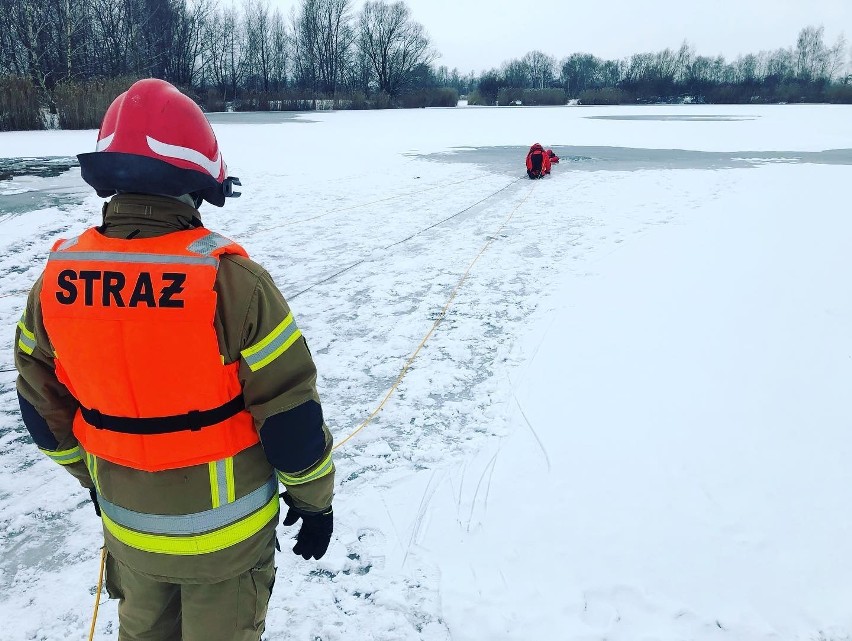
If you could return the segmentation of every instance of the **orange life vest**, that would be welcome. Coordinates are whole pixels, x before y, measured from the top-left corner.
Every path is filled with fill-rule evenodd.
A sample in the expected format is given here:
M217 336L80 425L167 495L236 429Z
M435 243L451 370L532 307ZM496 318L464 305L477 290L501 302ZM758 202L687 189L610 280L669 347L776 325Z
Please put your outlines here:
M44 324L54 350L57 376L81 405L74 419L73 431L84 450L96 456L132 468L151 472L183 467L228 458L260 441L251 416L244 408L237 362L225 366L214 325L217 295L213 288L221 254L248 255L239 245L204 228L175 232L154 238L126 240L106 237L93 227L75 239L55 243L45 270L40 298Z

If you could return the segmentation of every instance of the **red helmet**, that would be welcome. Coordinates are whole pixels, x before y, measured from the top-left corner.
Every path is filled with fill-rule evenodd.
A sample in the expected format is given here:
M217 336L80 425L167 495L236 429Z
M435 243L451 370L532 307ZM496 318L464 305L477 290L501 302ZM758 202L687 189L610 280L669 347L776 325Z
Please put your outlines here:
M96 151L78 155L83 179L94 188L100 197L107 197L119 192L128 192L179 196L191 194L221 208L226 196L239 196L232 186L240 184L238 179L227 176L227 169L212 128L198 105L172 85L160 79L145 79L135 83L124 93L118 96L106 111L99 133Z

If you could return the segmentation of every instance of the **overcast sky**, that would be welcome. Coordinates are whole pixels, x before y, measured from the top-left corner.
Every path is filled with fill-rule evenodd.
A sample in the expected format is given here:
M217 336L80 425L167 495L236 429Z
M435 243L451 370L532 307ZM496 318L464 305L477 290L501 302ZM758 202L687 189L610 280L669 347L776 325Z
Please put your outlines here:
M574 52L588 52L604 58L619 58L643 51L655 51L668 47L677 48L685 38L703 55L722 54L731 59L740 54L793 45L799 30L806 25L824 25L830 44L842 31L852 41L852 0L476 0L407 0L415 19L424 25L441 55L437 63L465 72L473 70L477 72L498 66L507 59L521 56L532 49L539 49L560 58ZM270 0L272 4L289 12L296 0ZM355 0L359 9L363 1Z

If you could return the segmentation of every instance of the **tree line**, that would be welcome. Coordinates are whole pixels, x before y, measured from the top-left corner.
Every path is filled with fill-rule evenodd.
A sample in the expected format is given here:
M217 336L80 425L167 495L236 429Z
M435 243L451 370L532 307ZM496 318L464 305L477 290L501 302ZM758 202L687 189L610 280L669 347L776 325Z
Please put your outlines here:
M640 53L621 60L606 60L587 53L575 53L557 62L556 58L540 51L533 51L520 58L505 62L501 67L482 74L471 97L473 104L563 104L572 98L583 104L613 104L671 102L742 103L815 102L852 102L852 75L847 64L849 53L846 40L842 35L832 44L825 43L824 27L807 26L801 30L794 46L740 56L729 63L723 56L711 57L698 55L686 41L678 50L667 49L654 53Z
M157 76L177 85L208 110L242 110L456 106L459 96L467 96L471 104L564 104L572 99L584 104L631 104L647 102L852 102L852 78L848 75L846 39L826 44L823 27L805 27L794 46L737 57L734 61L699 55L685 42L680 49L638 54L617 61L577 52L561 60L538 50L477 75L435 65L439 56L426 31L402 0L369 0L356 10L355 0L298 0L290 13L271 8L268 0L238 0L239 4L220 4L219 0L4 0L5 26L0 32L0 129L38 128L51 124L65 128L95 127L111 99L136 79Z
M315 108L318 100L339 107L368 107L456 105L458 96L443 88L432 64L437 56L424 27L414 19L408 6L403 1L369 0L356 12L353 0L300 0L288 14L270 7L268 0L244 0L238 5L221 5L215 0L4 0L6 25L0 32L0 74L21 96L42 102L68 126L74 126L74 111L87 108L94 113L102 106L93 98L131 80L151 76L168 80L186 91L211 111L229 106L246 109Z

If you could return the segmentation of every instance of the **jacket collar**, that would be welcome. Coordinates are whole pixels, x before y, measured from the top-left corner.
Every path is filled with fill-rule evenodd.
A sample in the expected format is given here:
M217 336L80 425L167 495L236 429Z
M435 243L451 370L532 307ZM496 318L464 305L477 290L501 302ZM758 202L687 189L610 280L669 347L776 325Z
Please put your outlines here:
M183 200L169 197L144 194L127 194L116 195L103 206L103 223L99 229L105 236L124 238L149 238L176 231L196 228L202 225L198 210Z

